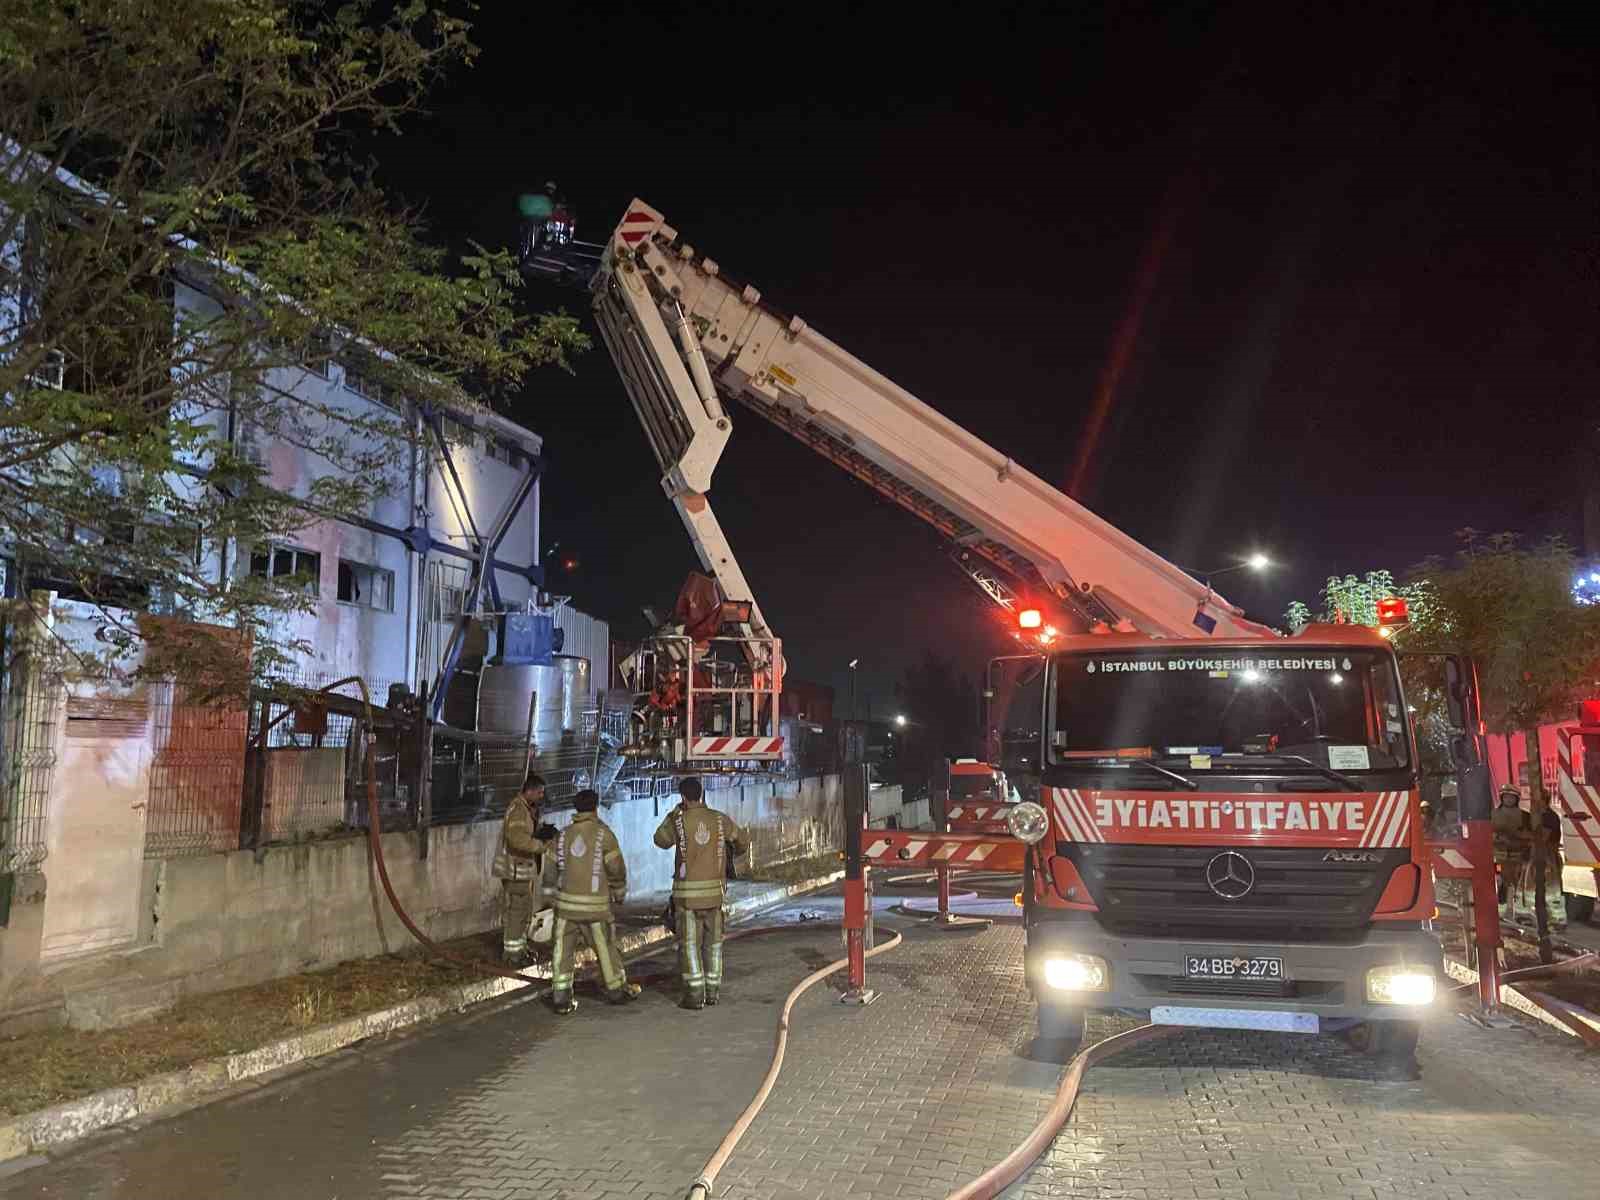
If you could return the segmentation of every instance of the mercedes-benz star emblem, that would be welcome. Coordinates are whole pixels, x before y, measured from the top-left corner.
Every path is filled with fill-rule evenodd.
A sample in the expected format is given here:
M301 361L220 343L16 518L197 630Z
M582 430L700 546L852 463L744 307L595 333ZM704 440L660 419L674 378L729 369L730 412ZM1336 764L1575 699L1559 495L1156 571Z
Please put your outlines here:
M1205 870L1206 882L1215 895L1226 901L1240 900L1251 891L1255 883L1256 873L1253 864L1241 854L1230 850L1218 854L1209 861Z

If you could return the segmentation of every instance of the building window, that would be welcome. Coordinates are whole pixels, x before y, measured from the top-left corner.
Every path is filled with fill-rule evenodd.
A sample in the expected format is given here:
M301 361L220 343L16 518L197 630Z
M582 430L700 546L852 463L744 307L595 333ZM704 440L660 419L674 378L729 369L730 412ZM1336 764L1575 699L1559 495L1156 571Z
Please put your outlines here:
M324 335L313 335L302 349L301 364L305 370L325 379L331 379L331 362L333 355L332 342Z
M342 602L386 612L393 610L394 574L388 570L340 558L338 562L337 599Z
M346 389L374 402L394 407L397 396L378 379L376 369L376 359L371 355L347 350L340 360Z
M442 428L447 443L452 446L458 446L470 450L477 450L477 436L473 428L461 420L445 415L441 420Z
M291 582L297 579L302 580L303 589L314 595L320 595L320 553L286 546L255 547L250 557L250 574Z

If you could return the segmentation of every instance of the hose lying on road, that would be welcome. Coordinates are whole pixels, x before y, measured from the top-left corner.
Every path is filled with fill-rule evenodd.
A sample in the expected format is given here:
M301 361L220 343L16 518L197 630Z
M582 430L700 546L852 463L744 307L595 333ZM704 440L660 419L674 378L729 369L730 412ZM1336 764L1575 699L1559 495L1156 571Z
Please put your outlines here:
M687 1200L709 1200L716 1177L768 1099L781 1069L785 1054L791 1011L798 998L812 986L835 972L848 966L848 959L839 959L807 976L791 990L779 1014L773 1057L766 1074L754 1097L708 1160L688 1192ZM890 939L867 951L865 957L870 958L894 948L903 940L902 934L895 932Z
M1056 1096L1050 1107L1024 1140L1004 1159L967 1184L949 1194L946 1200L992 1200L1025 1172L1056 1138L1071 1114L1085 1070L1090 1066L1142 1042L1177 1032L1179 1027L1147 1025L1108 1038L1078 1053L1069 1064L1058 1085Z

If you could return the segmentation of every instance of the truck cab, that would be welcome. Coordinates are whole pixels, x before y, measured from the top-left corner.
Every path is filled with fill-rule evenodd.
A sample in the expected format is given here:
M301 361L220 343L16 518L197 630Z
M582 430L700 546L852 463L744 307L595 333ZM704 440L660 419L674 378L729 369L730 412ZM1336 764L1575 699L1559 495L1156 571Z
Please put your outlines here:
M950 765L949 796L946 818L953 828L970 826L1003 828L1006 807L1019 799L1012 791L1004 771L989 763L973 758L957 758Z
M1181 640L1112 633L1061 638L1047 659L1043 691L1040 802L1048 825L1032 845L1025 888L1026 978L1039 1003L1041 1036L1075 1041L1088 1010L1128 1010L1168 1023L1305 1032L1350 1030L1375 1051L1409 1056L1416 1043L1418 1010L1432 1002L1442 966L1419 802L1415 745L1394 651L1378 631L1359 626L1312 626L1288 640Z

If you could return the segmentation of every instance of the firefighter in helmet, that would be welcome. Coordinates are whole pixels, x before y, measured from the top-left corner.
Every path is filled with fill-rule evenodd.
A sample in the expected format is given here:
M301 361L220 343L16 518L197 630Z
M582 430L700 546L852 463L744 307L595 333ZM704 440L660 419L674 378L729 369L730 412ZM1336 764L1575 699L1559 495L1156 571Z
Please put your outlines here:
M729 845L737 855L749 851L748 837L730 817L705 805L700 781L687 777L678 783L682 803L669 813L653 835L657 847L676 850L672 896L673 922L678 944L683 993L681 1006L695 1011L718 1002L722 978L724 925L723 905Z
M522 967L528 960L529 929L537 904L542 863L549 842L557 833L555 826L540 823L540 808L545 800L546 783L538 774L529 772L521 789L508 806L502 829L501 844L492 864L492 874L502 881L502 958L511 967Z
M1492 814L1494 859L1499 869L1498 898L1502 907L1508 904L1512 890L1520 881L1527 841L1525 816L1520 806L1520 792L1515 786L1503 785L1498 792L1498 805Z
M570 824L556 835L545 854L544 881L547 889L554 889L556 916L552 940L553 963L551 1005L559 1015L569 1015L578 1007L572 996L577 938L582 937L594 951L607 1001L622 1005L639 997L640 986L629 982L614 933L611 906L624 900L627 882L625 861L615 834L597 815L599 793L586 787L574 797L575 816Z

